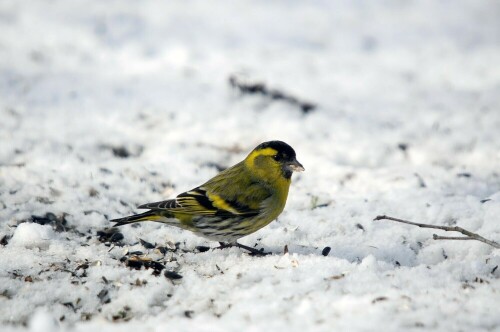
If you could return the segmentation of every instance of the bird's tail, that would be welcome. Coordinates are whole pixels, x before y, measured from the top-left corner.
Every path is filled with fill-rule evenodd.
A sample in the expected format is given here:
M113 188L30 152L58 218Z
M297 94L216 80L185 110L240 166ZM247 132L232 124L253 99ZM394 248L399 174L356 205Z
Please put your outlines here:
M115 222L115 226L114 224L113 227L125 225L138 222L147 221L158 221L164 217L156 213L156 212L152 210L143 213L130 216L122 218L110 220L110 222Z

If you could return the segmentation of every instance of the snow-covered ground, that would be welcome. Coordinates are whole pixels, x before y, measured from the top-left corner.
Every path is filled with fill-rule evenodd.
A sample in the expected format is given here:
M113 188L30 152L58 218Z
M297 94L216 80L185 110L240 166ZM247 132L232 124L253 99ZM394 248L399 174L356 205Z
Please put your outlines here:
M395 331L399 330L500 331L500 251L478 241L432 241L432 231L386 221L371 221L381 214L442 225L460 225L498 242L500 238L500 6L497 1L236 1L36 1L4 0L0 2L0 276L0 330L5 331L51 331L58 327L73 331L270 331ZM209 179L218 169L239 161L260 142L278 138L292 145L307 171L294 177L285 213L267 227L240 242L274 252L271 256L253 257L238 249L200 251L199 246L217 246L190 233L153 223L119 229L124 239L105 231L110 219L134 213L138 204L170 198ZM227 83L230 76L261 83L318 106L306 115L296 105L258 95L241 94ZM146 262L150 268L132 269L134 252L166 266ZM321 255L324 247L332 247L328 256Z

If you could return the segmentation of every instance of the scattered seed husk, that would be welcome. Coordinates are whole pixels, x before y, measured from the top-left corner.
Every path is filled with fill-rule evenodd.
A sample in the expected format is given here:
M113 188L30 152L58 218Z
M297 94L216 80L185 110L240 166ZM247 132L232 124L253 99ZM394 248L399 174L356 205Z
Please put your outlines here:
M340 274L331 276L325 279L328 280L337 280L341 279L345 277L345 274L343 273Z
M169 250L168 248L163 246L158 246L160 247L156 247L155 250L159 251L161 254L165 255Z
M357 223L356 226L357 228L363 231L365 231L365 230L364 226L359 223Z
M97 231L97 235L100 242L105 242L117 243L124 239L123 233L119 232L118 228L112 227L111 228L107 228L103 230Z
M11 237L12 236L6 235L4 235L0 240L0 245L5 246L7 245Z
M372 304L379 302L388 300L388 298L384 296L379 296L381 297L378 297L372 300Z
M205 252L211 249L209 248L211 247L205 246L196 246L195 249L199 252Z
M89 268L89 263L87 262L82 264L81 264L76 267L76 270L83 269L84 269L84 270Z
M142 239L139 239L141 244L147 249L153 249L155 248L155 244L154 246L153 244Z
M90 188L88 192L89 196L92 197L96 197L100 194L99 193L95 188Z
M111 299L109 295L109 291L106 289L102 289L97 295L97 296L102 304L106 304L111 302Z
M168 270L164 272L164 276L169 279L173 280L177 280L183 278L182 275L178 274L179 273L172 271L168 271Z

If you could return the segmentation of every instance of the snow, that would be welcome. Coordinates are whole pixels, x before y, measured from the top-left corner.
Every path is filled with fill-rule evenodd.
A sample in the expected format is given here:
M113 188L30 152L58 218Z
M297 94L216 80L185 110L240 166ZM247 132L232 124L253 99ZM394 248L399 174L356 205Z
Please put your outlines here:
M451 330L500 331L500 251L477 241L432 241L433 231L386 221L372 221L378 215L384 214L420 222L461 226L492 240L500 241L500 40L497 2L467 1L244 1L234 2L80 1L6 1L0 2L0 239L0 330L5 331L89 331L173 330L178 331L255 331L285 329L289 331ZM280 138L294 147L306 171L294 176L287 207L277 221L240 241L245 245L263 247L274 255L255 258L236 248L200 252L198 246L217 246L188 232L152 223L119 228L124 239L110 243L109 220L137 212L136 205L168 198L199 185L217 173L217 166L227 167L241 160L260 142ZM264 82L267 86L319 106L307 115L294 105L260 96L240 94L227 83L231 74L249 82ZM153 268L130 269L123 258L132 257L135 250L166 266L158 276ZM326 257L321 254L326 246L332 249ZM140 239L156 246L147 249Z
M50 331L54 331L58 329L58 325L57 322L49 313L41 311L37 311L33 316L30 322L30 327L31 331L38 332Z
M22 223L16 228L11 240L10 243L11 246L18 246L32 249L35 248L40 248L47 249L54 238L54 233L52 227L48 226L44 226L34 223Z

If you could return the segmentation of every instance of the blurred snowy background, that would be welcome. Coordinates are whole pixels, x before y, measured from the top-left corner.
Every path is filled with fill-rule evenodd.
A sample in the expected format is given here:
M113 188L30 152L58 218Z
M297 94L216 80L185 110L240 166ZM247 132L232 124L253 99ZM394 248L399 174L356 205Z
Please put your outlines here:
M500 330L500 251L476 241L432 241L432 231L371 219L380 214L442 225L458 225L500 241L500 5L498 1L236 1L124 1L2 0L0 6L0 327L1 331L98 330L106 331L169 330L182 331L255 331L285 329L291 331L442 330ZM117 234L106 230L108 220L135 212L138 204L170 198L201 183L241 159L260 142L278 138L292 145L307 171L294 178L285 212L267 227L240 242L265 248L275 255L255 258L238 249L207 251L205 247L217 245L189 233L155 224L121 228ZM317 106L307 113L293 103L239 91L228 83L231 76L248 83L263 83L268 88Z

